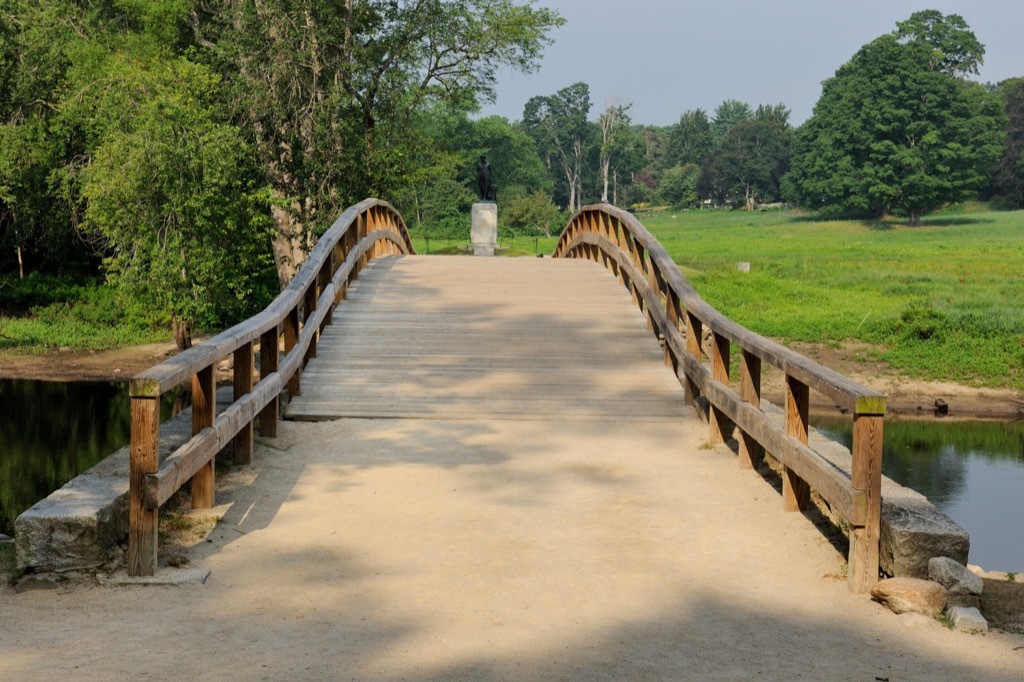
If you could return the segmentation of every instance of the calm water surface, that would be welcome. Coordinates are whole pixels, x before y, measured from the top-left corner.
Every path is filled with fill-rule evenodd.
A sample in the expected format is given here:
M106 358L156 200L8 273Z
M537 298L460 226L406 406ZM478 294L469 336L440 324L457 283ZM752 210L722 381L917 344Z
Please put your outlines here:
M126 383L88 382L49 382L0 379L0 534L12 535L14 519L26 509L129 442L130 409ZM163 419L170 415L173 395L163 409Z
M905 421L890 418L885 421L883 473L890 478L925 495L935 505L967 530L971 538L970 561L988 570L1024 572L1024 422L963 422L938 419ZM812 417L812 424L824 434L850 447L852 437L849 417Z

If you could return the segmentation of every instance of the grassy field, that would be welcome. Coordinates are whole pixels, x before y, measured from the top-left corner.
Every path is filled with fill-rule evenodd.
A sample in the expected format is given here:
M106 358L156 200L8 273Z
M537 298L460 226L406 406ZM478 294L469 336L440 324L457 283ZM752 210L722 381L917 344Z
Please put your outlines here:
M782 339L835 344L855 339L877 345L875 357L910 375L977 385L1024 387L1024 212L992 212L977 204L929 216L921 227L911 228L898 221L818 220L798 212L679 211L640 216L641 221L662 243L705 299L731 318L757 332ZM738 272L737 262L750 262L751 273Z

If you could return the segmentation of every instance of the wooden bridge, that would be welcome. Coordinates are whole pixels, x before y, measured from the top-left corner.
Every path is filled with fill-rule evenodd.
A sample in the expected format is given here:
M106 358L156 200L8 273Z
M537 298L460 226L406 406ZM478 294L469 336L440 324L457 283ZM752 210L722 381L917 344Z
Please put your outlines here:
M129 574L152 575L156 569L158 509L189 481L194 509L213 506L215 455L231 444L235 464L251 462L254 434L275 438L285 392L287 419L318 420L348 417L626 422L641 432L650 422L706 419L710 443L734 442L740 468L756 468L767 451L783 467L782 507L791 512L805 508L814 489L849 529L849 587L856 592L866 592L878 579L883 396L730 321L701 299L660 245L632 215L608 206L585 207L569 221L552 260L415 256L402 218L387 203L369 199L347 210L319 242L289 287L263 313L131 379L132 415ZM852 466L845 471L807 447L809 391L816 390L846 409L853 422ZM158 457L159 397L187 380L193 383L193 439L161 462ZM768 414L761 406L761 367L773 367L785 374L786 400L783 420ZM214 368L228 356L234 359L234 401L217 415Z

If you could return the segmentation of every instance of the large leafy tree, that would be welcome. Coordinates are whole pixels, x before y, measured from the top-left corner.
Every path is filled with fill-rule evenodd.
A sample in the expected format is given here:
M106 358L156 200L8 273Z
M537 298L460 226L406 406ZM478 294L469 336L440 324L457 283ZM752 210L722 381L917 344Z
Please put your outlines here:
M671 166L683 166L687 164L701 165L714 149L715 145L711 122L706 112L699 108L694 110L687 111L682 114L677 124L673 126L669 135L666 155Z
M750 119L731 126L719 148L709 157L704 169L705 178L702 183L721 198L727 200L734 196L742 196L746 210L753 210L758 199L774 200L779 196L781 179L789 167L791 131L788 121L789 112L782 104L773 106L760 106Z
M229 83L228 106L256 150L277 196L275 254L282 283L290 278L318 224L326 224L339 207L369 195L388 195L401 187L411 169L407 160L418 144L417 121L438 100L468 109L491 97L498 67L530 71L536 66L550 29L563 23L557 12L507 0L297 0L285 3L210 0L197 15L206 55Z
M956 14L946 18L928 12L915 14L894 33L885 35L866 45L826 83L811 118L795 134L792 170L786 181L786 195L808 207L830 212L867 211L879 216L895 210L906 214L917 225L922 214L946 203L968 198L984 185L1001 149L1003 133L1000 100L980 86L959 76L974 69L982 60L983 49Z
M533 97L526 103L522 121L525 129L535 141L539 152L547 167L561 173L570 210L577 210L582 204L582 177L586 154L590 143L591 127L587 119L591 106L589 86L585 83L578 82L560 90L553 95Z

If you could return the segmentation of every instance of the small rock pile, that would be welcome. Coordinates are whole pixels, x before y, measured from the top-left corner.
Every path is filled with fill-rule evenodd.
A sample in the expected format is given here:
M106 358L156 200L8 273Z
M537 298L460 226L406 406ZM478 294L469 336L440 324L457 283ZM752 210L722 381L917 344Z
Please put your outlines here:
M948 557L932 557L928 564L928 579L897 577L880 581L871 591L872 597L898 614L916 613L935 618L944 613L950 620L954 627L962 631L976 633L988 631L988 625L979 608L983 585L982 579L960 563Z

